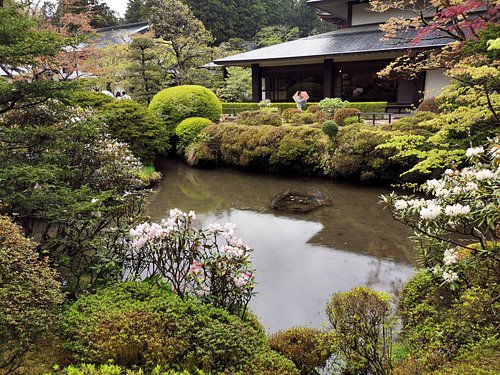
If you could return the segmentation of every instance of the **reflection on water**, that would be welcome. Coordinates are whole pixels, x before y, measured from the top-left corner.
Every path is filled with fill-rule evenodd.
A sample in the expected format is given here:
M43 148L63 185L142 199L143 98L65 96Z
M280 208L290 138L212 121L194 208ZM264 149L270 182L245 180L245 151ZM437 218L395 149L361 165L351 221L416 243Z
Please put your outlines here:
M411 244L408 239L409 232L407 228L395 222L379 203L379 195L390 190L338 183L334 181L312 178L296 178L246 173L228 169L206 170L192 169L177 161L167 160L162 166L165 177L152 196L147 213L154 221L168 215L168 210L175 207L196 212L202 227L212 222L232 222L237 224L237 236L254 249L253 264L256 269L257 290L258 295L252 299L250 306L270 332L298 325L310 325L318 327L326 322L324 307L331 294L337 291L344 291L358 285L366 285L378 290L393 291L412 275ZM306 214L297 214L272 211L270 204L275 195L291 187L321 190L331 201L330 205Z

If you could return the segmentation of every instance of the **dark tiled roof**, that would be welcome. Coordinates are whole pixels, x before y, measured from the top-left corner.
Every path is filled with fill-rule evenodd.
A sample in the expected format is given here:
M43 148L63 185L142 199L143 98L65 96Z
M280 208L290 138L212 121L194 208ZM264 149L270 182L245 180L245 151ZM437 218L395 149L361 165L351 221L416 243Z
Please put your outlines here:
M379 52L387 52L405 50L411 47L407 44L397 44L381 41L384 33L378 29L378 25L368 25L339 30L275 45L223 58L214 62L221 65L230 65L238 63L248 63L264 61L307 58L327 56L346 55ZM424 40L420 43L412 48L431 48L443 46L451 42L451 39L442 39Z
M104 28L97 30L97 35L93 39L95 43L98 48L102 48L107 47L113 45L117 45L130 42L132 35L136 34L140 34L148 31L149 27L147 22L140 22L121 26L111 27Z

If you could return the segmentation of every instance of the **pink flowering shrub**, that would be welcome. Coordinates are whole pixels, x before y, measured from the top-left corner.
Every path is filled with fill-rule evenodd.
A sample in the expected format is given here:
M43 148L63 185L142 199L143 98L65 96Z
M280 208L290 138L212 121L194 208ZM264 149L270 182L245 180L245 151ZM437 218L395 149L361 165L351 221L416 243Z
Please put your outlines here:
M434 196L430 200L413 196L399 196L394 193L383 198L395 218L411 227L420 245L420 254L423 266L429 269L445 283L449 283L452 289L456 288L456 284L462 281L460 276L464 269L474 265L478 258L498 258L500 227L500 203L499 198L500 174L500 139L495 139L487 148L479 147L469 148L466 152L470 165L460 170L447 169L441 178L427 181L422 187L425 192Z
M163 219L160 223L142 223L130 231L129 267L133 277L159 277L170 284L173 291L182 297L186 295L195 296L217 307L226 307L229 311L244 313L253 294L254 280L250 257L251 249L234 235L235 225L228 222L224 227L218 224L210 224L207 229L198 229L193 226L197 215L192 211L186 213L178 209L172 209L167 219Z

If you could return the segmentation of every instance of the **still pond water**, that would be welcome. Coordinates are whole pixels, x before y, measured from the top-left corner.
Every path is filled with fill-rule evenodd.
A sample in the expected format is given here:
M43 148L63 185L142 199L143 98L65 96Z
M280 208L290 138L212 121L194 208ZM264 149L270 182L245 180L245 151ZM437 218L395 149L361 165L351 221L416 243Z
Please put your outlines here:
M257 294L250 302L250 307L269 333L299 325L319 327L327 323L325 304L333 292L346 291L355 286L365 285L380 291L396 292L413 273L412 246L408 238L410 233L406 227L394 221L387 210L383 210L379 196L391 192L387 189L347 184L325 179L278 176L267 174L246 173L232 169L194 169L177 160L165 160L160 167L165 177L155 189L146 212L155 222L167 216L170 209L176 207L186 211L192 210L197 213L199 225L204 227L213 222L223 224L230 222L237 224L236 235L254 249L252 263L256 270ZM305 214L274 211L270 206L273 197L289 188L312 190L318 189L329 198L330 204Z

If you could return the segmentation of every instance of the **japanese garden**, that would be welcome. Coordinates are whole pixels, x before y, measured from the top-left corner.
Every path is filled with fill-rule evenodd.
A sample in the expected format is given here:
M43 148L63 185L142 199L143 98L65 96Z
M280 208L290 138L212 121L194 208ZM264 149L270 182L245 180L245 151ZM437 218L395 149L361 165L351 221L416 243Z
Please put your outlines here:
M500 3L495 0L355 0L127 0L120 15L104 0L0 1L0 375L131 375L286 374L391 375L500 375Z

